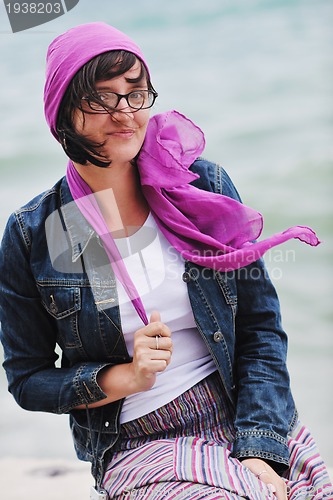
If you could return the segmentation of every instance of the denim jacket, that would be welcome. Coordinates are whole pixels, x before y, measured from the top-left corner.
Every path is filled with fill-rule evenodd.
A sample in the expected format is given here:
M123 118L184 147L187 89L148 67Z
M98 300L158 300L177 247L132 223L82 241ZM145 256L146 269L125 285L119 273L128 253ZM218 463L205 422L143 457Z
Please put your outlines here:
M92 292L92 278L87 275L86 268L94 269L94 258L107 259L96 235L74 204L66 179L64 177L50 190L37 197L10 217L3 238L0 255L0 305L2 328L1 335L5 356L4 364L11 392L19 405L27 410L69 414L74 443L79 458L93 462L92 473L101 481L110 452L119 434L119 418L123 401L118 401L88 411L74 409L79 405L86 405L106 398L96 379L102 367L131 362L122 333L115 278L112 271L101 280L93 278L95 293L99 293L100 302L110 305L99 310L96 305L96 297ZM278 472L288 467L287 436L296 421L296 411L290 390L286 361L287 337L281 326L278 297L261 260L237 271L221 273L186 262L182 279L186 282L196 324L215 362L227 395L235 410L233 454L236 458L257 457L269 461ZM238 194L224 168L199 158L190 168L201 176L192 183L199 188L220 193L239 200ZM61 348L61 364L57 363L56 344Z

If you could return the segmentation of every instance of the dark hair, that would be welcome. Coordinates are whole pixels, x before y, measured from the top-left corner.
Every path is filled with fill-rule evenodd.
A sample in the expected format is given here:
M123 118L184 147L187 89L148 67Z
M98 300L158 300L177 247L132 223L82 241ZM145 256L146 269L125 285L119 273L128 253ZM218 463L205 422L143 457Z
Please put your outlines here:
M110 161L105 158L100 151L103 144L95 143L76 132L73 123L74 110L78 109L82 109L82 97L91 96L96 100L96 91L95 86L96 82L101 81L108 80L126 73L139 60L141 65L141 72L137 79L129 80L132 84L138 82L146 76L148 89L154 91L149 75L143 62L137 58L133 53L121 50L117 50L104 53L97 56L86 63L76 74L71 81L65 93L60 105L57 119L56 128L60 142L66 154L73 161L85 165L89 162L100 167L106 167L110 165Z

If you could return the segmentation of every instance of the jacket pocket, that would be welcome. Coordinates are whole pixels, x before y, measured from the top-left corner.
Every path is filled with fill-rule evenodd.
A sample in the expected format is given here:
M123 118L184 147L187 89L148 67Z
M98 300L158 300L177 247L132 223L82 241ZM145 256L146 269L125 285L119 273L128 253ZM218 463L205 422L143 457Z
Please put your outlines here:
M69 349L82 347L82 344L78 328L78 314L81 309L81 294L80 287L70 286L66 287L57 285L54 286L42 284L41 282L37 284L41 297L42 303L48 314L49 314L57 321L58 337L59 345L63 348Z

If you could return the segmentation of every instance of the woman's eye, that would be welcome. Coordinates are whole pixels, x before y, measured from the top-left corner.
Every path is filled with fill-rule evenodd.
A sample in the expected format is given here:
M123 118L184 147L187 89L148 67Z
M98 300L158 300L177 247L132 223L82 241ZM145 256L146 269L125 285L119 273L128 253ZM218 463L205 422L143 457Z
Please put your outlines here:
M143 97L143 93L138 91L139 92L132 92L130 95L131 99L141 100Z
M99 93L98 95L97 93L97 96L99 100L104 102L108 101L109 97L108 95L103 93Z

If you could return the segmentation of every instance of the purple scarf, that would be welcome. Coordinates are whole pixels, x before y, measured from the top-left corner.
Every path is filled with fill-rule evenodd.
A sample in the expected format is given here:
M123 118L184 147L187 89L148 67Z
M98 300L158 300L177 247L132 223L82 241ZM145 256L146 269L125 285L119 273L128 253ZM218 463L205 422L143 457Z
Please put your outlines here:
M263 226L263 219L261 214L237 201L226 196L201 190L188 183L199 177L188 169L202 152L205 144L204 136L201 130L188 119L176 111L169 112L152 117L148 127L145 141L138 160L138 165L143 191L160 229L171 244L189 261L220 271L231 271L247 265L255 261L271 248L292 238L296 238L313 246L319 245L319 240L309 227L295 226L259 242L251 243L260 236Z
M309 227L295 226L259 242L251 243L261 235L263 224L262 215L254 210L229 197L199 189L188 183L199 177L189 170L190 165L196 160L203 150L205 142L202 131L184 116L174 110L151 117L147 130L145 141L138 159L138 166L143 192L158 226L171 245L177 249L185 259L197 264L223 272L239 269L255 261L271 248L292 238L296 238L313 246L319 245L319 240ZM83 215L101 238L115 273L128 295L143 322L148 323L144 308L105 222L92 192L70 161L68 165L67 178L72 195Z

